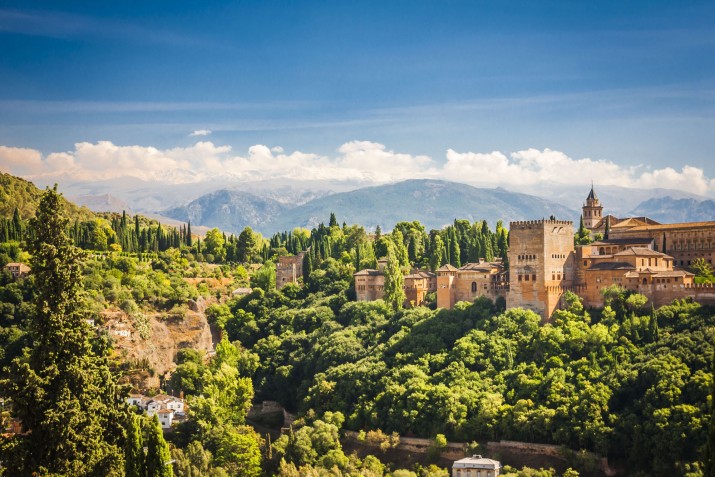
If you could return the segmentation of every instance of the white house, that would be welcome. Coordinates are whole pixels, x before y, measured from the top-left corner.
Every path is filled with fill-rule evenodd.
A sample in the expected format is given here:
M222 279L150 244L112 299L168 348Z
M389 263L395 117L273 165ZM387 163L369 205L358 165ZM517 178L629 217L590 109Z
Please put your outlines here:
M166 408L175 412L184 412L184 404L183 400L174 397L170 397L172 398L166 402Z
M145 401L146 399L143 395L139 394L129 394L131 395L127 398L127 402L129 405L133 405L138 407L142 409L144 409L145 405Z
M452 468L452 477L498 477L501 467L500 462L492 459L484 458L480 455L473 455L472 457L468 457L454 462Z
M171 428L174 416L174 411L169 409L162 409L157 412L158 418L162 428L165 429Z

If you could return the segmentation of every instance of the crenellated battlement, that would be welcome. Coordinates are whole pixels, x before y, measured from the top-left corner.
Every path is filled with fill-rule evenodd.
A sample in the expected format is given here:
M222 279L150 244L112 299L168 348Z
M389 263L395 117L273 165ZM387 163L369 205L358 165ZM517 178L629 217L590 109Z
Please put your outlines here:
M525 229L532 228L542 227L545 225L564 225L573 226L573 221L561 220L539 219L541 220L536 220L518 221L510 222L510 229L515 228Z

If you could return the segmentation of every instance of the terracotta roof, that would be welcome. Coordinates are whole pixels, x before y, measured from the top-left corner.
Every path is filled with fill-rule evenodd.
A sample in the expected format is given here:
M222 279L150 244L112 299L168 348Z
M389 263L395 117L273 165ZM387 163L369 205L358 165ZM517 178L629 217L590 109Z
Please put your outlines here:
M355 273L354 276L370 276L383 275L383 272L373 269L364 269Z
M500 270L504 268L502 263L490 262L481 262L479 263L468 263L459 268L459 270L482 271L490 271L496 268Z
M453 463L453 468L468 468L491 469L495 470L501 468L500 462L496 460L481 457L479 454L474 456L465 458L458 460Z
M595 271L612 270L634 270L637 268L632 265L628 263L622 262L604 262L600 263L597 263L593 265L585 271L593 270Z
M694 274L683 270L672 270L674 271L659 272L652 276L658 278L673 277L677 277L694 276Z
M450 264L446 264L438 269L437 268L437 272L444 271L457 271L458 269L452 265Z
M648 248L642 247L632 247L613 255L615 256L613 257L630 255L641 256L648 256L668 258L672 258L660 252L657 252Z
M588 245L594 246L603 245L624 245L639 244L637 245L646 244L644 245L651 244L655 239L645 237L636 237L632 238L606 239L592 242Z
M419 270L411 274L405 276L406 280L407 278L418 279L427 279L436 277L436 274L426 271Z
M174 412L173 410L167 409L161 409L156 412L159 414L173 414Z
M622 228L634 228L639 226L654 225L660 225L660 223L653 220L649 218L644 216L645 217L633 217L621 219L615 224L611 223L611 229Z
M711 228L715 229L715 221L706 221L704 222L690 222L684 223L664 224L660 224L656 223L652 224L633 227L629 232L645 231L652 230L661 230L680 229L703 228Z

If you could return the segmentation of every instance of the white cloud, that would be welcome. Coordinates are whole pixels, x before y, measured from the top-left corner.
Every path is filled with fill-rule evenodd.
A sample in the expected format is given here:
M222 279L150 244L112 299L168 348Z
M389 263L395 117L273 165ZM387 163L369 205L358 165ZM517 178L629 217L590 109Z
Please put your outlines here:
M198 130L195 130L191 133L188 135L191 137L195 137L206 136L210 135L213 131L206 129L202 129Z
M560 151L527 149L506 154L500 151L484 152L460 152L450 149L446 152L446 160L440 163L425 155L413 155L394 151L379 143L367 141L351 141L339 146L335 158L298 151L287 153L283 148L253 145L244 154L236 154L229 145L217 145L210 141L199 141L190 146L165 149L139 145L119 146L107 140L94 143L82 142L75 144L74 150L43 155L35 149L0 146L0 169L29 179L38 178L70 177L76 180L91 181L124 177L133 177L149 181L184 183L198 182L218 178L245 181L285 178L297 180L336 180L360 183L383 183L413 178L431 178L451 180L489 187L501 186L515 190L527 190L532 186L589 184L592 180L595 184L643 188L660 187L687 191L715 197L715 179L708 178L702 169L685 165L680 171L670 167L653 170L643 166L625 167L610 161L587 158L575 159Z
M17 175L29 175L41 172L44 166L42 160L42 156L40 152L33 149L0 146L0 168Z

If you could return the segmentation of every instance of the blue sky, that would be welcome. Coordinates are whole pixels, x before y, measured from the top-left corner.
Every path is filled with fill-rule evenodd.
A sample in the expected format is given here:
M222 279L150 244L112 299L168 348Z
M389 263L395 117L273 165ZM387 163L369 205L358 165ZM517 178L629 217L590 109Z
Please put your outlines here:
M671 167L679 174L672 186L687 187L686 166L700 170L703 182L698 192L711 194L715 188L715 2L415 1L201 2L163 1L152 2L0 1L0 168L31 177L60 171L60 163L79 170L79 144L111 145L120 156L133 147L158 150L178 161L170 150L196 154L196 141L210 142L219 161L251 158L250 147L262 144L297 163L305 155L332 163L352 161L340 150L357 140L367 144L361 153L377 150L393 154L376 158L404 165L412 158L430 157L407 175L439 174L451 152L466 155L502 153L508 161L530 168L512 154L534 149L548 160L549 150L563 153L576 165L585 158L631 176L628 185L650 185L641 176ZM17 166L24 154L37 154L40 162L31 167ZM184 173L206 166L205 162L184 160Z

